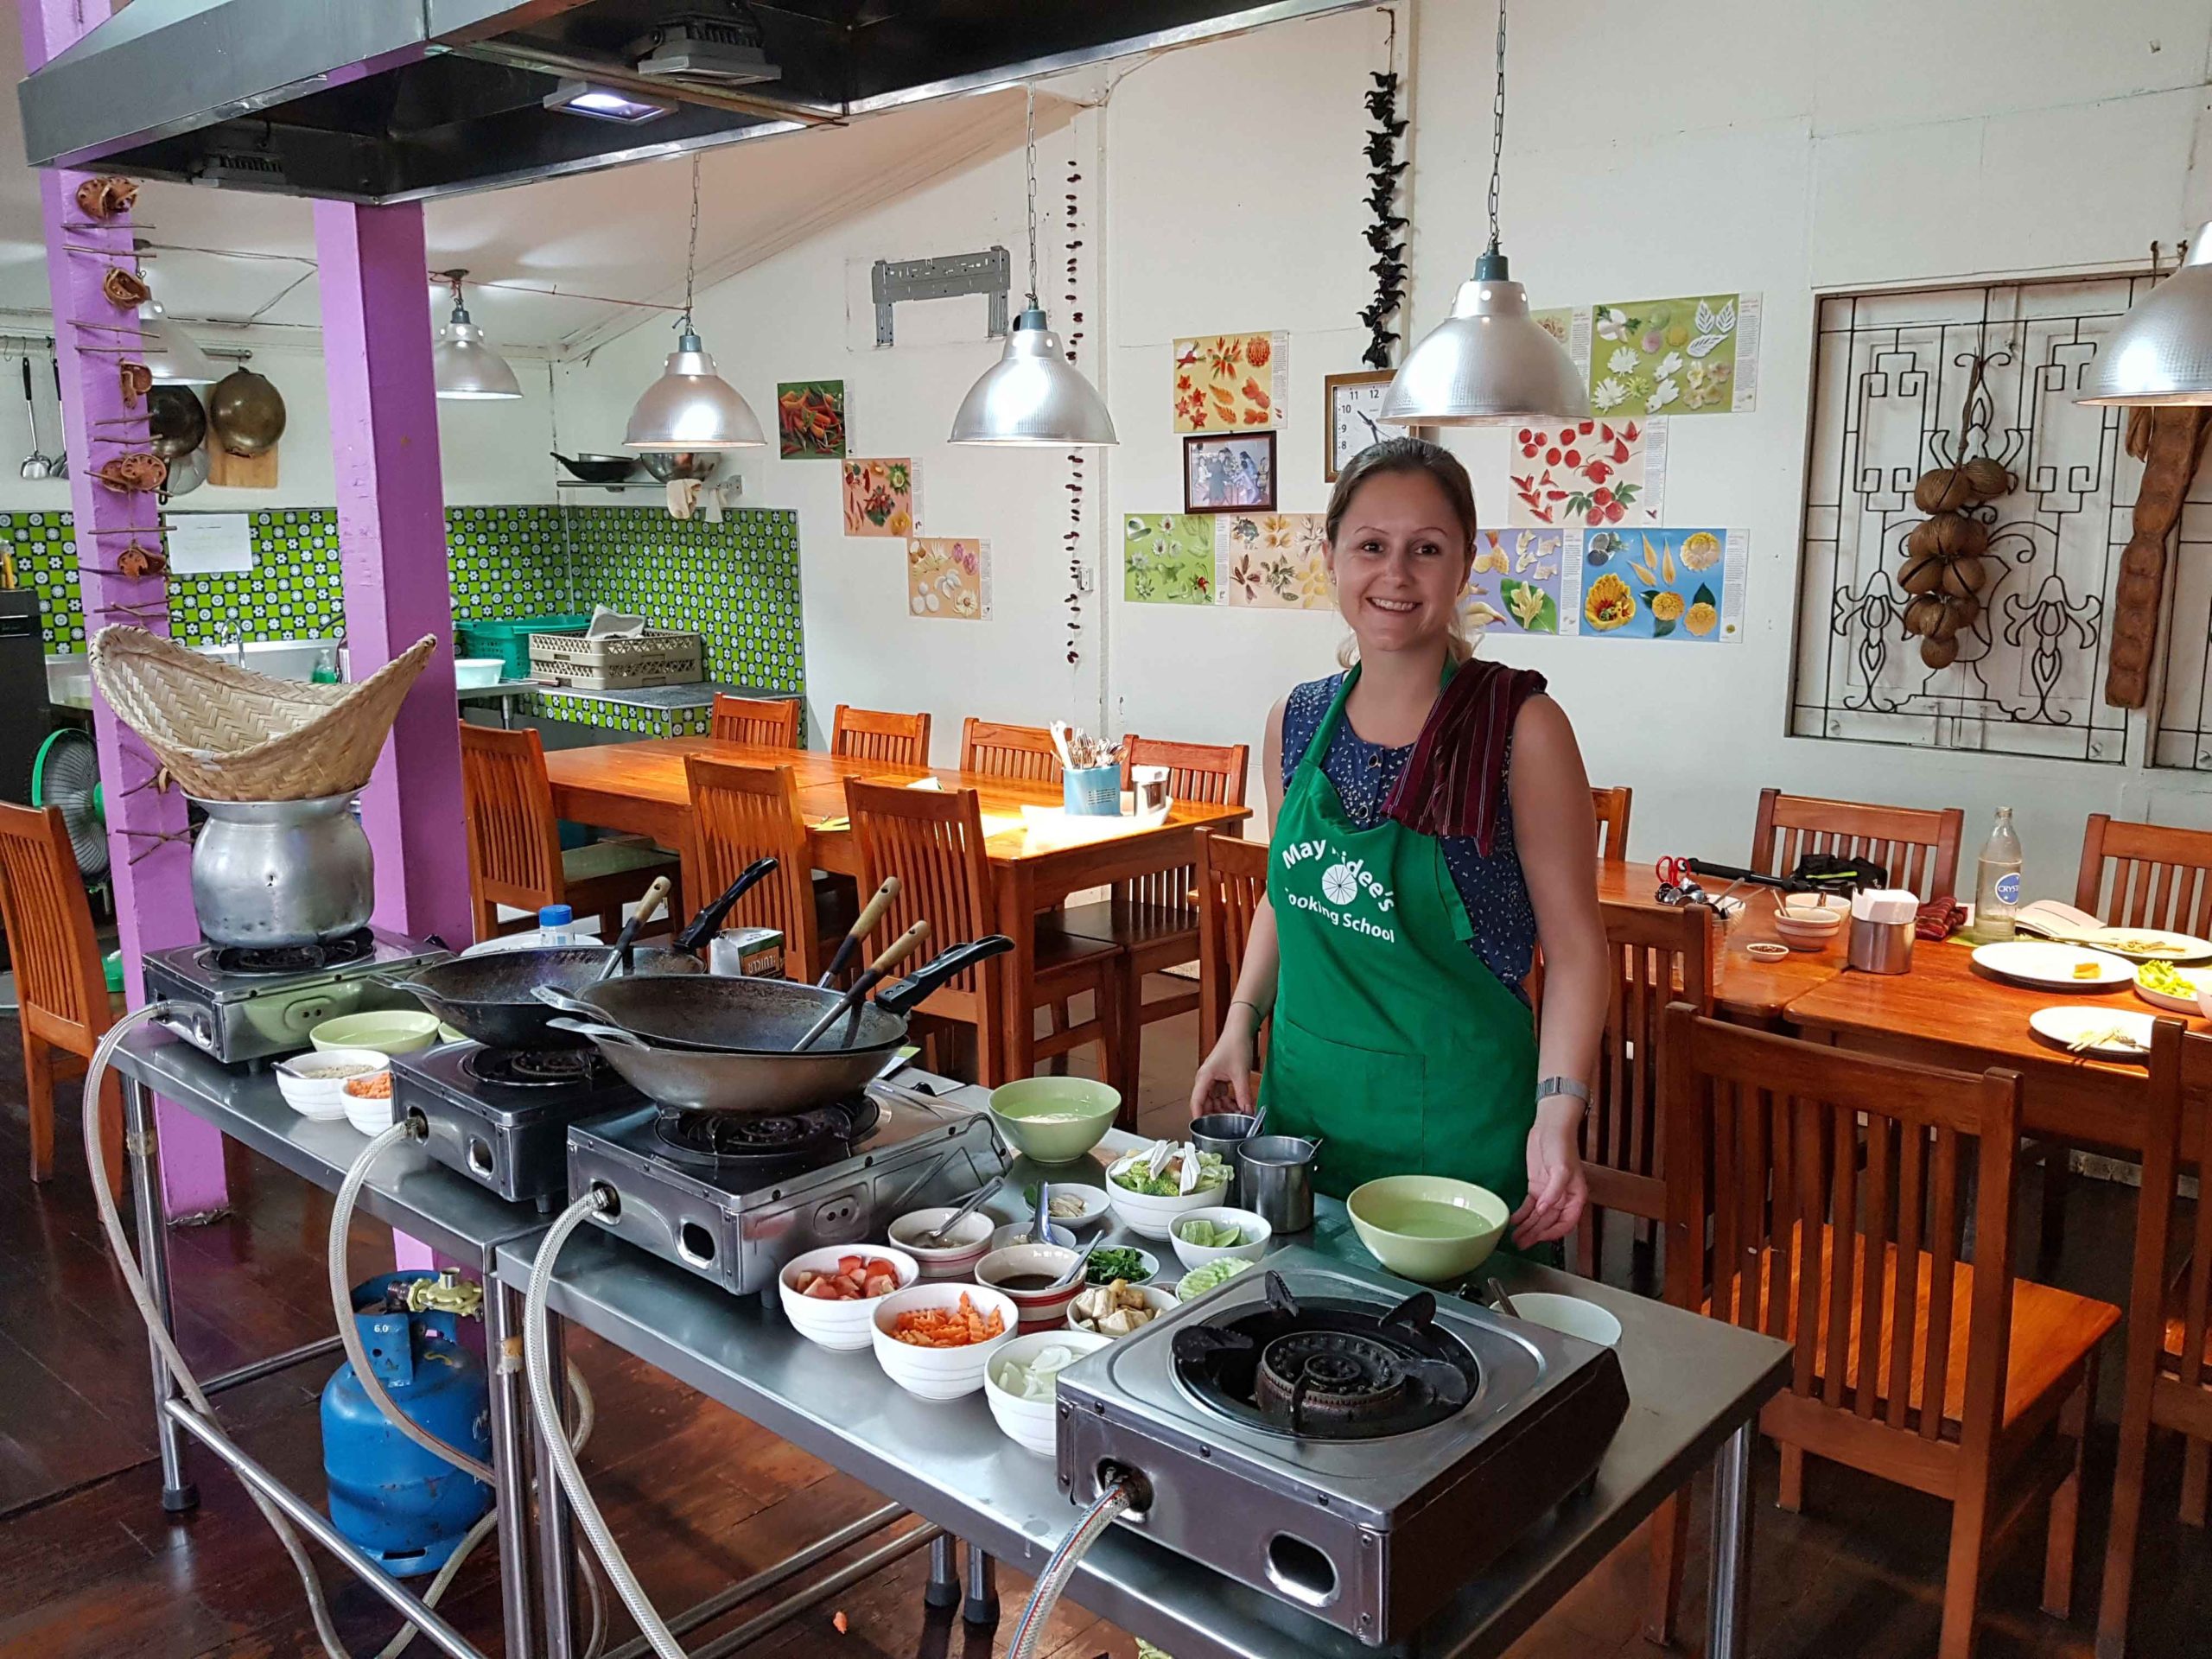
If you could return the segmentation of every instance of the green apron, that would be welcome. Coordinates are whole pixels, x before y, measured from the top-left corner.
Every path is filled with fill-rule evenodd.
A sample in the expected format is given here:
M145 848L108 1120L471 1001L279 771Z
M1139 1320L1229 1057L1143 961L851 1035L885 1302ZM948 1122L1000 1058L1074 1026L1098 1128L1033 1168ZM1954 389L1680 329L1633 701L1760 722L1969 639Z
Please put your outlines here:
M1323 1138L1316 1187L1338 1198L1368 1179L1398 1173L1427 1173L1474 1181L1517 1208L1527 1191L1526 1140L1535 1117L1536 1050L1531 1011L1493 976L1471 945L1472 925L1446 867L1440 841L1386 819L1370 830L1354 828L1322 766L1358 671L1352 670L1290 779L1271 841L1268 888L1281 947L1278 987L1261 1092L1271 1131Z

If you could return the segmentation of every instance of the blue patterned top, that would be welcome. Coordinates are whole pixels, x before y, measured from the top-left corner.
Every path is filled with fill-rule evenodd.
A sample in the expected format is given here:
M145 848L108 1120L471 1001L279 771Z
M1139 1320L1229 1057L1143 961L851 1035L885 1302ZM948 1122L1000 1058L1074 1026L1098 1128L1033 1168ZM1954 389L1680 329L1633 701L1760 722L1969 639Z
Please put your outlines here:
M1501 813L1492 853L1485 859L1471 837L1444 836L1441 842L1446 866L1473 926L1472 947L1493 976L1525 1002L1523 983L1531 966L1537 938L1535 918L1518 857L1510 804ZM1385 804L1411 756L1414 745L1389 748L1366 741L1346 718L1339 721L1320 769L1339 794L1344 810L1357 829L1369 829L1382 822ZM1341 673L1294 687L1286 701L1282 734L1282 781L1286 790L1299 761L1304 757L1346 676Z

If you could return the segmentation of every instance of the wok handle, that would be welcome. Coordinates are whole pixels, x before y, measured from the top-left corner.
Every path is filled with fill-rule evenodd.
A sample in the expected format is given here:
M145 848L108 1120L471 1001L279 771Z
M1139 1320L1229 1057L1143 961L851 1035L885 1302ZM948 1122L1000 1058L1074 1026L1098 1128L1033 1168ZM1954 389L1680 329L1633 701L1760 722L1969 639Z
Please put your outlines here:
M887 876L861 912L817 985L827 988L844 971L863 942L881 919L882 914L900 890L898 877Z
M889 970L928 938L931 925L924 919L917 921L855 979L855 982L793 1046L792 1052L804 1052L840 1018L850 1013L856 1018L860 1003Z
M747 868L720 897L704 909L674 940L675 949L696 954L717 931L731 909L745 893L779 867L777 858L769 855L757 861Z
M558 1017L547 1021L548 1027L580 1035L596 1041L611 1042L641 1050L647 1050L650 1046L633 1034L620 1028L582 1020Z
M892 1014L904 1015L950 981L983 961L1011 950L1014 942L1005 935L995 934L950 948L912 975L876 995L876 1005Z
M596 1007L551 985L541 984L531 988L531 995L535 1000L567 1014L592 1020L601 1020L604 1017Z
M1798 885L1791 877L1770 874L1694 858L1685 861L1694 874L1756 886L1767 887L1789 891Z
M632 969L632 946L639 930L658 911L670 892L671 883L665 876L655 878L644 892L634 912L620 931L595 979L603 980L610 976L620 964L626 974Z

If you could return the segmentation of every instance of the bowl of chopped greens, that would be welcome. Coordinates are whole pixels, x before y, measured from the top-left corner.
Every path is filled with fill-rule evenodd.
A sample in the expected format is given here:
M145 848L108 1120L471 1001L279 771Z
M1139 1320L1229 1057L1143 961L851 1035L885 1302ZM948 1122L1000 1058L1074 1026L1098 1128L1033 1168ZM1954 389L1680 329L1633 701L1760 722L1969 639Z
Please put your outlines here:
M1073 1077L1039 1077L1020 1079L993 1090L987 1104L1000 1135L1026 1157L1040 1165L1064 1165L1084 1159L1113 1125L1122 1102L1119 1091L1095 1080Z
M1185 1268L1195 1269L1225 1256L1256 1262L1265 1251L1272 1236L1268 1222L1255 1211L1226 1206L1211 1206L1190 1212L1174 1221L1171 1233L1175 1252Z
M996 1351L985 1371L984 1394L993 1417L1006 1435L1026 1450L1049 1459L1056 1455L1056 1390L1058 1373L1083 1357L1110 1344L1112 1338L1068 1329L1058 1329L1015 1338Z
M2212 995L2212 969L2180 968L2164 961L2152 961L2142 963L2135 971L2134 991L2142 1001L2164 1010L2193 1016L2203 1011L2204 999Z
M1119 1280L1135 1287L1149 1283L1158 1275L1159 1261L1152 1253L1135 1246L1102 1246L1092 1253L1086 1270L1088 1285L1105 1285Z
M1194 1211L1217 1205L1228 1192L1232 1171L1227 1161L1214 1153L1201 1153L1192 1144L1160 1141L1116 1159L1107 1168L1107 1189L1116 1217L1128 1229L1150 1238L1170 1238L1174 1221Z

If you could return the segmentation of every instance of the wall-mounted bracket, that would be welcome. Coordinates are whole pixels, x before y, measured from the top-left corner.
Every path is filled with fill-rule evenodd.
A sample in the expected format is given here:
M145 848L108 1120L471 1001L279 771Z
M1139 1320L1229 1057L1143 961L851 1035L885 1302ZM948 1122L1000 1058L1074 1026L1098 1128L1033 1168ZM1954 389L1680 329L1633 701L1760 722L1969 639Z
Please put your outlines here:
M994 339L1004 338L1008 330L1008 297L1011 278L1011 257L1005 247L995 245L981 252L901 261L878 260L872 268L870 283L876 316L875 344L879 349L894 345L893 307L898 302L984 295L988 300L988 335Z

